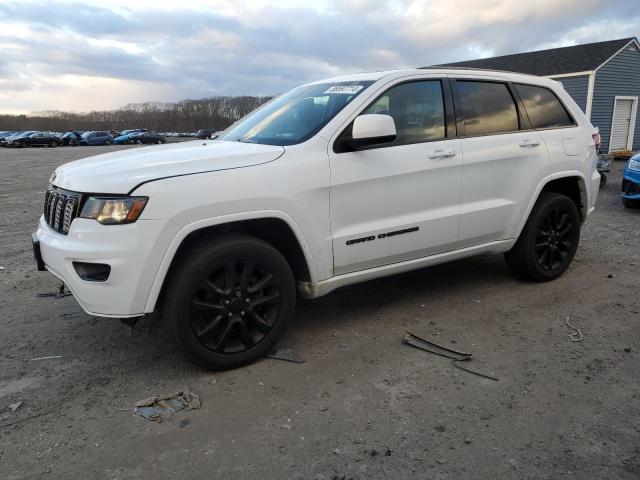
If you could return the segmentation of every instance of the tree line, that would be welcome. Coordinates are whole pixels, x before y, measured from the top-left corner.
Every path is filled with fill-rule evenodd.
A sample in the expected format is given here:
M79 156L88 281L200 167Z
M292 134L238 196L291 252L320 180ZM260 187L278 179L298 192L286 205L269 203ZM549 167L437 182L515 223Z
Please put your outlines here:
M81 113L57 111L49 111L37 112L25 115L0 115L0 130L42 130L46 131L89 130L120 130L132 128L143 128L163 132L191 132L203 128L222 130L273 97L265 96L220 96L201 99L189 99L174 103L151 102L130 104L116 110Z

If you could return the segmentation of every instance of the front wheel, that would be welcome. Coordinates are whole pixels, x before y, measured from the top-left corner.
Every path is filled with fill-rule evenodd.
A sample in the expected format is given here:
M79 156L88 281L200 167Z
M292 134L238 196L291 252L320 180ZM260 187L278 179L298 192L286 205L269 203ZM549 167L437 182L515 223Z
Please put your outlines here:
M110 140L106 140L104 143L104 145L109 146L107 145L111 145L111 141Z
M536 203L514 247L505 254L506 261L514 274L527 279L537 281L548 281L559 277L569 266L576 252L579 242L581 221L579 212L574 202L566 196L558 193L549 192L542 194Z
M48 145L52 148L54 148L58 146L58 143L55 141L51 141L50 145Z
M163 309L163 317L178 346L187 357L206 368L215 369L234 368L254 361L271 351L292 319L296 300L295 281L291 268L280 252L264 241L245 235L228 234L202 243L190 250L188 255L171 272Z

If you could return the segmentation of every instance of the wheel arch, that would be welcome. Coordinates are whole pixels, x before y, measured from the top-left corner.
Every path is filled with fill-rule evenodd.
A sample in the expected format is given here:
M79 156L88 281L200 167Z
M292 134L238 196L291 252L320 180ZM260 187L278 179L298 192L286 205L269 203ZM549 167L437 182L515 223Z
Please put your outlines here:
M588 210L588 193L586 180L583 173L578 171L566 171L553 174L546 177L540 182L536 190L518 227L515 238L519 237L531 213L535 204L543 193L548 192L562 193L572 199L578 208L582 222L586 221Z
M297 281L308 282L317 282L317 274L315 264L309 245L297 223L287 214L277 211L263 211L232 215L198 221L187 225L180 229L171 242L160 264L150 291L145 308L145 313L151 313L155 308L166 285L171 270L181 257L195 243L214 235L230 232L247 234L263 240L275 247L285 258L289 263Z

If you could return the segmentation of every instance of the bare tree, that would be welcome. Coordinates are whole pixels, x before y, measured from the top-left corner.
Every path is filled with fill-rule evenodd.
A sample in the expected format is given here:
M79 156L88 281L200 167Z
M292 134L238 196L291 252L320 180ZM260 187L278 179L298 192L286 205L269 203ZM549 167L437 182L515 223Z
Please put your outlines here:
M121 130L131 128L146 128L150 130L161 131L191 132L203 128L222 130L272 98L267 96L256 97L252 96L242 96L236 97L224 96L195 100L191 99L173 103L152 102L129 104L117 110L80 113L57 111L45 111L24 115L0 115L0 130L41 130L54 131L81 130Z

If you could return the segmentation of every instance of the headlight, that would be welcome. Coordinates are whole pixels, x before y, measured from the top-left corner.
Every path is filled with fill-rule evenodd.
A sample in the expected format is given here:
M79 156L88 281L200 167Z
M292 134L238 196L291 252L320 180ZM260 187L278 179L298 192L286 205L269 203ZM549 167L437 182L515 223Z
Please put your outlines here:
M138 219L148 201L148 197L96 197L88 197L83 206L79 216L81 218L96 219L99 223L107 225L133 223Z
M636 160L633 159L629 160L628 167L630 170L639 171L640 171L640 160Z

